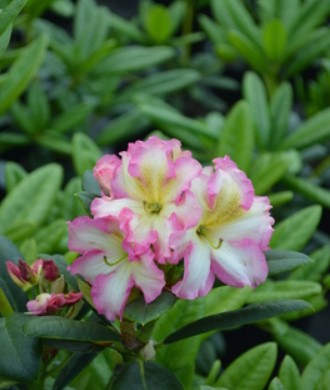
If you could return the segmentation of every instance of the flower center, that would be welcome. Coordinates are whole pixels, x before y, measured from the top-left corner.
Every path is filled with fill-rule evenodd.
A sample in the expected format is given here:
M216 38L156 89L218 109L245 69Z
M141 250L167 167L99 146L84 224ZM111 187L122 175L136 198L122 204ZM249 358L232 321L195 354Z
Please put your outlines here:
M149 203L145 201L143 202L145 210L150 214L159 214L162 209L162 205L161 204L157 202L153 202Z

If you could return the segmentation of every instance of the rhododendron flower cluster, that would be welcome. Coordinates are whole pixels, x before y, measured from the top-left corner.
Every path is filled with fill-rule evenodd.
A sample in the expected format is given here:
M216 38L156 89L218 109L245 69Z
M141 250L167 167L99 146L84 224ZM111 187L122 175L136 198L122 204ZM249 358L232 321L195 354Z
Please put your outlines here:
M206 295L211 289L216 278L225 284L238 287L247 286L254 287L265 281L268 271L264 253L268 246L272 231L273 220L269 213L270 205L267 197L255 196L252 183L228 156L215 159L212 166L203 167L188 151L182 151L179 140L162 140L154 136L145 141L130 143L126 152L121 152L119 156L107 155L99 160L94 169L94 175L103 194L93 200L91 206L92 217L79 217L69 224L69 248L81 254L69 268L72 273L81 275L91 286L91 295L96 309L110 320L121 318L133 287L143 292L146 303L154 301L165 288L180 298L191 299ZM182 269L181 274L171 272L172 268ZM179 275L173 279L172 274Z

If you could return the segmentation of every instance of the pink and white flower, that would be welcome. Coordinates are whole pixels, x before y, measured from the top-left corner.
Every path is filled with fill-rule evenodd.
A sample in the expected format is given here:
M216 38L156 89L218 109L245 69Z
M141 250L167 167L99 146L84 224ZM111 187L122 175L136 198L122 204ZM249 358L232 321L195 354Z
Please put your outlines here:
M170 223L170 218L173 213L186 224L198 223L198 208L193 197L188 194L191 181L201 173L201 165L192 157L190 152L181 150L179 141L174 139L165 141L154 136L145 141L139 141L129 144L128 151L120 153L121 159L114 156L107 156L100 160L96 166L94 172L95 177L105 195L111 195L93 199L91 210L95 218L113 217L118 218L123 211L130 215L130 236L126 236L126 240L134 245L137 255L144 252L152 244L158 263L164 263L171 258L171 253L168 243L169 237L174 231L174 225Z
M172 287L172 292L179 297L191 299L207 294L212 288L215 276L225 284L239 287L248 286L254 287L265 281L268 272L268 268L263 251L267 249L272 232L273 218L269 215L270 206L268 198L255 196L252 183L228 156L214 160L215 168L207 167L200 176L192 181L191 190L195 196L202 211L201 217L197 225L187 227L173 215L171 219L177 233L171 235L170 243L175 255L176 262L184 257L184 277Z
M91 284L91 296L97 310L100 314L104 314L109 320L114 320L118 317L122 318L123 312L132 288L136 287L143 292L146 303L151 302L159 296L165 284L163 272L155 265L153 252L148 248L137 256L135 251L125 237L129 235L130 215L126 215L124 210L124 216L120 216L121 223L112 218L105 218L92 219L88 217L79 217L69 224L69 249L82 254L68 267L71 273L80 275Z

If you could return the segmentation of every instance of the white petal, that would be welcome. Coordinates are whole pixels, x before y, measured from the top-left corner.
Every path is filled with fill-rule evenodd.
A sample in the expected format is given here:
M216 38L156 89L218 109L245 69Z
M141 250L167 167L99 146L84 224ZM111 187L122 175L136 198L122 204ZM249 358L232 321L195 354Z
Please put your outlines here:
M96 308L100 314L104 314L106 318L112 321L119 317L121 318L123 313L124 308L131 290L134 284L133 280L131 277L131 268L129 262L125 262L113 272L107 275L99 275L95 280L91 290L91 295Z
M219 250L212 250L211 256L212 260L212 269L215 274L223 283L238 287L249 286L254 287L265 281L268 271L268 267L263 253L259 246L253 240L245 239L240 241L228 243L224 241Z
M184 258L184 278L172 287L172 292L180 298L191 299L206 295L209 292L213 285L214 277L210 269L210 247L197 238L196 241L190 243L187 248Z

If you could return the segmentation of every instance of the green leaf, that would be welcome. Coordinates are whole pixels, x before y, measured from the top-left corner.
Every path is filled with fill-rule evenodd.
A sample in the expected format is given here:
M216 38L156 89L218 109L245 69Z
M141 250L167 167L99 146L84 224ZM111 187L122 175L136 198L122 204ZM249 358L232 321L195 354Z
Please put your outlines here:
M46 126L50 118L50 109L47 96L43 89L40 81L34 81L28 91L28 98L27 96L28 106L29 120L31 123L32 132L37 133L43 130Z
M270 377L275 365L277 354L277 348L275 343L269 342L271 343L265 343L253 348L246 352L229 365L221 376L216 385L230 389L241 390L263 390Z
M289 251L275 250L270 250L265 253L269 269L269 276L277 275L284 272L290 271L299 267L306 264L314 263L309 257L302 253Z
M282 191L280 192L272 193L268 195L270 203L273 207L281 206L281 205L286 203L290 201L294 198L294 193L291 191Z
M301 386L300 379L300 375L299 370L296 364L290 355L286 355L283 360L279 370L279 378L281 381L285 389L296 390L300 390Z
M253 121L248 104L242 100L234 106L227 117L220 135L217 151L218 155L222 156L227 154L236 162L241 170L248 171L253 158L254 144L254 126Z
M10 24L9 26L0 37L0 55L2 56L3 54L6 50L9 44L11 37L12 32L12 28Z
M72 151L72 148L70 143L62 136L56 133L49 130L47 130L43 132L45 133L39 135L36 141L40 145L53 151L67 155L71 155Z
M318 353L309 363L306 367L302 375L301 381L301 385L300 390L307 390L314 389L319 380L324 372L329 369L330 363L330 344L326 344Z
M270 108L272 121L272 127L271 142L272 146L276 147L282 142L287 130L289 126L289 120L291 112L292 106L292 96L293 94L291 84L284 82L277 88L273 96L272 96Z
M290 279L307 280L312 280L317 281L321 280L323 274L326 273L329 268L330 264L330 243L320 248L311 254L311 257L314 261L311 263L305 265L291 273Z
M164 42L170 37L172 30L172 26L170 14L166 7L160 4L153 4L148 7L145 16L143 20L145 29L149 35L155 42L160 43Z
M96 323L81 321L82 320L77 321L61 317L53 316L43 316L41 317L35 317L30 319L24 326L24 333L29 336L51 339L85 341L95 342L106 341L118 341L120 336L108 327Z
M66 221L62 219L59 219L52 222L48 225L42 228L38 229L35 235L35 239L37 244L38 252L41 253L55 253L59 251L59 244L61 240L67 238L67 226Z
M24 335L23 328L29 319L29 316L15 314L7 318L0 318L0 343L3 351L6 351L0 355L0 377L12 380L16 380L21 382L25 382L37 379L39 368L41 361L41 350L37 339Z
M325 109L312 117L306 121L297 129L289 136L286 138L282 145L282 149L291 148L301 148L309 146L314 143L322 141L330 136L330 109Z
M34 235L36 229L36 225L32 223L28 222L20 222L18 221L17 223L13 225L8 229L7 229L5 233L7 238L16 244L21 242L26 239Z
M174 57L175 53L173 48L160 46L147 48L148 47L140 47L125 47L114 50L108 58L104 60L102 66L94 70L96 72L108 74L127 73L147 68L166 61Z
M134 94L143 92L144 93L152 95L162 95L177 91L186 87L200 80L201 76L199 72L191 69L176 69L172 70L161 72L142 79L138 81L133 84L120 95L116 98L116 103L121 103L127 101L129 101Z
M309 199L326 207L330 209L330 191L322 188L316 185L309 181L305 178L299 178L292 176L284 176L284 181L288 186L290 188L297 192L299 192Z
M270 120L270 115L267 96L266 90L264 85L260 78L256 74L251 72L247 72L243 80L243 90L244 96L250 106L250 109L253 115L255 123L257 127L257 137L260 145L264 147L268 145L270 137L270 129L271 125Z
M239 31L244 35L250 39L257 47L260 46L260 42L259 33L258 29L253 20L250 13L247 10L242 2L234 2L230 0L224 0L221 2L215 0L212 4L215 11L217 7L217 14L226 13L230 17L232 22L232 26Z
M139 28L135 26L132 22L127 20L112 12L110 12L109 15L110 24L111 28L117 30L124 35L125 35L129 38L141 43L145 41L147 39L146 38L145 34L141 32Z
M112 390L123 390L131 388L134 383L134 390L151 390L155 389L160 390L183 390L182 386L175 376L167 369L155 363L138 361L138 362L131 363L118 367L118 371L116 373L107 389Z
M322 209L320 206L314 205L305 208L297 212L275 226L275 230L271 240L270 246L273 248L297 251L301 250L305 245L313 234L321 218Z
M290 163L286 156L280 153L264 153L259 155L253 164L250 177L254 185L255 191L258 195L264 194L271 189L271 187L275 184L288 172Z
M11 192L18 184L19 182L27 176L27 173L24 168L20 165L14 162L6 162L5 169L5 184L7 193Z
M58 374L52 390L61 390L65 388L80 372L91 364L91 363L99 353L99 351L95 352L96 351L88 353L73 353L70 357L68 361L63 368Z
M75 169L78 175L82 176L86 170L92 169L97 161L102 155L101 151L91 138L86 135L82 133L75 133L72 143L73 163L74 163Z
M8 317L14 313L14 311L2 288L0 286L0 316L7 317Z
M263 27L262 36L263 42L263 46L267 55L270 60L278 62L282 59L285 53L286 46L288 37L287 30L284 24L281 20L277 19L273 19L265 24Z
M0 95L0 113L3 113L25 89L28 84L37 71L44 57L47 44L47 37L43 35L34 40L31 44L22 50L22 52L6 74L1 86Z
M275 325L271 332L273 335L274 339L279 345L283 349L300 365L305 366L317 353L321 348L321 344L314 339L314 338L300 330L290 326L284 322L277 319L274 319L270 322Z
M9 275L7 271L6 264L7 261L11 261L16 264L18 264L18 260L23 258L15 245L5 237L0 236L0 287L4 293L10 304L15 311L22 311L26 310L26 303L27 299L21 288L16 285L12 280Z
M11 0L7 6L3 9L1 10L0 27L0 36L5 32L15 19L27 1L28 0Z
M140 324L144 325L158 318L168 310L174 303L176 299L170 292L165 292L154 301L149 304L146 304L144 299L145 298L141 297L129 303L125 308L124 317L131 321L134 321Z
M314 60L318 58L329 49L330 46L329 29L326 27L314 31L312 36L312 33L304 40L304 44L300 51L295 55L294 59L290 61L289 66L285 70L285 75L284 77L288 78L294 74L297 73L313 62Z
M228 39L230 43L236 50L253 68L259 72L264 72L267 65L265 64L264 57L261 51L258 46L257 46L242 33L236 30L230 30L228 34Z
M285 388L279 378L275 377L276 378L273 378L268 388L268 390L285 390Z
M173 333L164 340L165 343L170 343L196 335L214 330L225 330L252 323L285 313L308 308L310 306L307 302L299 300L286 300L288 301L269 302L261 304L252 304L240 309L202 318L185 326Z
M60 166L56 164L48 164L34 171L21 181L4 199L0 207L0 230L7 230L12 226L21 222L27 222L38 225L42 224L47 218L50 211L53 206L54 201L61 184L62 178L62 170Z
M247 301L250 303L254 303L265 302L274 300L297 299L305 299L311 296L319 294L322 292L322 286L318 283L310 281L292 280L283 280L274 282L269 280L263 284L257 287L249 297Z
M133 110L126 113L109 122L102 130L101 134L97 137L97 141L99 145L113 145L113 144L126 139L132 139L138 136L142 131L148 124L148 120L139 112Z
M29 144L30 140L29 139L25 134L21 134L4 131L0 133L0 151L6 150L16 146L21 146Z
M82 0L78 2L76 10L73 28L73 33L76 47L76 51L78 54L78 60L84 60L91 56L91 54L98 50L103 44L107 37L110 23L109 24L108 12L107 8L103 7L97 6L93 0Z
M63 133L72 130L76 126L82 123L88 116L93 108L90 104L82 103L76 105L72 106L66 111L60 115L52 122L50 126L52 131L59 133Z

